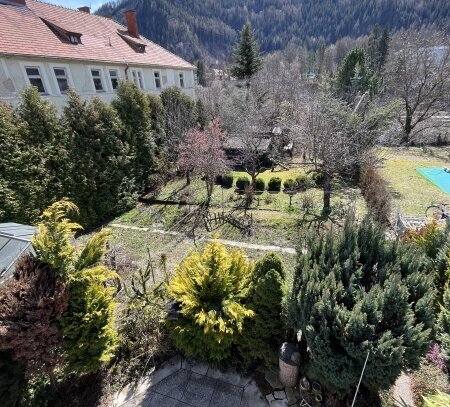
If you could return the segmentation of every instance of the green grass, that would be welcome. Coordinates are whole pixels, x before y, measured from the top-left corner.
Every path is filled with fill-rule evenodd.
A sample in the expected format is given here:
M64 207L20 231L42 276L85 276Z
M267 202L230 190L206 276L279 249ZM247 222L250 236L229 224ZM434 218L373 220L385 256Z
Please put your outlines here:
M441 190L436 186L418 173L415 168L424 167L441 167L449 165L449 158L450 148L446 147L436 147L426 148L425 152L420 148L385 148L380 150L379 154L382 159L383 165L380 172L383 177L388 181L393 198L394 210L398 207L404 215L413 216L424 216L426 207L432 203L438 203L450 201L450 195Z

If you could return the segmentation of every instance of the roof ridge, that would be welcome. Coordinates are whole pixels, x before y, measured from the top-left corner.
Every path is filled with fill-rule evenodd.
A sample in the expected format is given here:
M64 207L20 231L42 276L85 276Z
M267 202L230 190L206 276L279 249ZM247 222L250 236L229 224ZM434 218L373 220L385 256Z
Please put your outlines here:
M119 23L117 21L107 17L99 15L94 12L95 13L87 13L83 12L76 8L72 8L68 7L58 4L51 3L50 0L47 1L43 0L26 0L26 2L30 1L32 2L39 3L51 6L56 7L70 11L76 12L78 13L82 13L85 15L89 15L98 18L104 19L108 21L113 21L117 23Z

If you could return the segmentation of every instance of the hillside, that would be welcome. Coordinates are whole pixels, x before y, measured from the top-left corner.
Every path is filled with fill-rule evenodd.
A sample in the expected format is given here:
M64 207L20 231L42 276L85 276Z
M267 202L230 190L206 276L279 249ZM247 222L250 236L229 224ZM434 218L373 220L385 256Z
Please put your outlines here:
M104 5L96 12L101 15L110 16L120 21L123 19L123 11L130 8L136 10L141 33L156 42L190 60L208 56L220 59L229 56L231 48L244 22L249 19L257 34L262 50L266 52L283 48L290 42L313 47L321 38L327 43L334 43L337 39L347 36L357 37L368 33L374 24L387 25L394 30L406 27L436 24L443 25L448 22L450 13L447 0L280 0L122 0Z

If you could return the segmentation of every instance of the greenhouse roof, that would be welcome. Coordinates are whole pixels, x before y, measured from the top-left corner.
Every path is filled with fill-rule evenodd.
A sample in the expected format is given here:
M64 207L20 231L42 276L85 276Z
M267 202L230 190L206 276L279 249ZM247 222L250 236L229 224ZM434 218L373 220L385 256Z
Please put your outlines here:
M14 265L18 258L24 253L30 252L34 254L34 251L31 242L32 238L36 231L36 227L24 225L16 223L0 223L0 282L4 281L7 278L14 272Z

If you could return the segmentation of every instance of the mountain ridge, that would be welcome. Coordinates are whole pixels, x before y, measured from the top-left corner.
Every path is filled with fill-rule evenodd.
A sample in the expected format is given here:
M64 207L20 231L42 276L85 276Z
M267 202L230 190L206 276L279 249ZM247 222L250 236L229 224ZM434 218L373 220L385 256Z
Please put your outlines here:
M314 48L320 41L328 44L346 36L357 37L368 34L375 24L387 25L393 30L412 27L416 28L433 25L448 28L450 13L447 0L413 1L409 0L240 0L120 0L105 4L97 10L97 14L112 17L119 21L123 21L123 11L130 9L136 10L140 33L148 38L190 61L202 58L223 60L229 58L233 46L245 21L249 20L255 31L263 52L269 52L285 48L290 43Z

